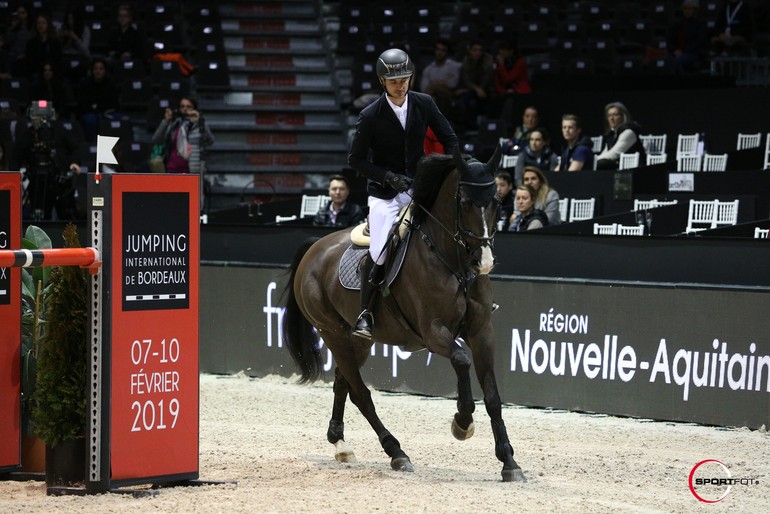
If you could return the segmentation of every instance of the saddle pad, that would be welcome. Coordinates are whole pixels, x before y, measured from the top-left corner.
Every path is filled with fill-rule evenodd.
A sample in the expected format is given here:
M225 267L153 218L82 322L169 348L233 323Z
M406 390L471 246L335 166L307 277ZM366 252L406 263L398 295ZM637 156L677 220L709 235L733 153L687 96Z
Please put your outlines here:
M355 290L360 290L361 286L360 275L358 271L360 260L365 257L365 252L368 252L368 248L351 244L342 255L339 265L339 277L341 285L346 289ZM396 248L394 257L386 278L386 282L389 286L394 281L402 266L412 231L407 231L405 237Z

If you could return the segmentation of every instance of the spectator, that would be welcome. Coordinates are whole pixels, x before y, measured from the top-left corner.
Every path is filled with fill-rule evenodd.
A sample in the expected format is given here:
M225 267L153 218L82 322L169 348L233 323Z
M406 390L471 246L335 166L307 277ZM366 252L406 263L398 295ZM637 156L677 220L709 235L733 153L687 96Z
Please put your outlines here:
M555 171L579 171L583 169L592 169L594 160L593 145L589 137L582 137L582 129L580 121L577 115L571 114L566 114L562 116L562 135L565 141L565 145L561 155L559 168Z
M553 171L557 168L558 159L549 146L550 142L550 138L547 131L543 128L538 128L529 132L528 143L523 152L520 153L516 163L514 179L517 185L522 184L522 177L523 171L526 166L533 166L543 171Z
M179 111L175 112L167 107L164 112L164 116L154 134L152 140L153 144L165 144L164 164L166 172L177 173L202 173L205 169L205 163L202 155L204 148L214 143L214 137L198 109L197 103L192 97L184 96L179 100Z
M327 205L319 209L313 220L313 226L320 226L340 228L345 228L357 225L364 220L364 213L362 209L358 204L348 201L350 190L349 183L346 177L342 175L333 175L330 179L328 191L331 200Z
M25 76L33 80L38 78L41 62L47 62L51 64L57 76L61 73L63 60L62 59L62 47L56 31L50 19L47 15L41 13L36 16L35 21L35 30L33 34L27 42L24 59Z
M26 4L22 4L13 11L10 25L5 34L5 40L8 51L8 67L13 75L20 76L24 74L24 58L27 43L32 33L32 29L31 20L29 16L30 11Z
M528 166L524 168L522 181L524 185L528 185L532 187L536 193L535 202L535 208L543 211L547 215L549 225L556 225L562 223L559 207L559 196L557 191L550 187L544 173L538 168L532 166ZM518 216L520 213L517 211L514 213Z
M516 207L521 214L513 220L509 228L510 232L521 232L541 228L548 225L548 219L545 213L541 210L535 207L536 192L530 185L519 185L515 191L515 203Z
M12 64L10 54L8 50L4 36L0 35L0 80L7 79L12 77L12 71L11 66Z
M501 107L495 110L500 111L500 116L508 126L512 126L514 122L513 114L517 106L522 104L527 97L533 92L529 80L529 74L526 62L519 52L517 47L510 42L504 41L498 45L498 51L496 56L495 77L495 87L497 95L497 105Z
M698 6L698 0L684 0L681 5L682 17L670 26L667 35L667 51L674 58L676 73L681 74L700 70L707 51L707 28L704 22L697 16Z
M32 100L46 100L53 103L53 105L60 117L65 119L70 117L74 103L73 94L69 81L57 75L55 68L50 62L44 61L39 72L34 75L38 78L32 84L30 92Z
M718 34L712 38L712 48L717 55L725 56L729 55L740 56L749 55L754 35L755 21L750 3L743 0L725 0L718 13L716 28Z
M632 121L630 113L626 107L620 102L611 102L604 107L606 132L603 138L602 151L597 157L597 169L618 169L621 153L640 153L640 162L646 162L646 154L640 138L641 129L639 125Z
M77 90L78 95L76 107L76 112L82 126L87 141L96 141L100 118L104 116L111 117L116 114L119 107L118 98L118 88L108 73L107 63L105 59L97 57L92 60L91 69L89 75L82 79Z
M456 115L452 117L454 91L459 83L461 63L449 57L450 49L449 41L445 39L438 39L434 46L434 60L426 66L421 75L420 86L421 91L432 96L440 110L450 119L457 119Z
M62 50L65 55L76 55L86 57L90 57L90 47L91 33L90 29L84 20L82 7L78 8L71 8L66 11L64 17L59 33L62 44Z
M514 209L514 195L512 192L514 188L513 179L508 171L497 172L495 180L497 185L497 195L500 200L500 209L497 230L502 231L507 231L513 218Z
M522 116L522 124L516 127L512 132L512 136L509 141L503 145L503 153L507 155L516 155L523 151L528 141L529 132L539 126L540 121L539 112L537 108L533 106L527 106L524 110Z
M111 60L140 60L144 58L144 45L143 38L134 22L133 9L131 5L127 4L122 4L118 7L117 16L117 26L113 31L108 43L108 55Z
M491 55L484 51L483 42L474 39L467 47L467 54L462 63L460 71L460 84L454 95L461 96L466 118L469 128L477 129L480 116L485 115L490 101L494 94L494 74L493 59Z

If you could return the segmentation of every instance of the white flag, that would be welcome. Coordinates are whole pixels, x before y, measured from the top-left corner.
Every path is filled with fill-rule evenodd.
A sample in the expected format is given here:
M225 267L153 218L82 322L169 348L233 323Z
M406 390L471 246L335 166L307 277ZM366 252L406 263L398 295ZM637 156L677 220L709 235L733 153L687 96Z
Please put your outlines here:
M113 164L117 165L118 163L112 151L113 148L119 139L118 137L104 136L98 135L97 138L96 166L96 170L99 170L99 164L103 163L106 164Z

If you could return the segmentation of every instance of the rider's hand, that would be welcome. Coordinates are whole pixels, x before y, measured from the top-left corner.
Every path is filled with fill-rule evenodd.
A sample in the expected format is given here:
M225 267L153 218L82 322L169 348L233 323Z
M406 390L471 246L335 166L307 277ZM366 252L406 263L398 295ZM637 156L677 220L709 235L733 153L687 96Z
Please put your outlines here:
M397 192L402 193L408 191L410 186L409 179L404 175L395 173L388 171L384 178L384 184L396 190Z

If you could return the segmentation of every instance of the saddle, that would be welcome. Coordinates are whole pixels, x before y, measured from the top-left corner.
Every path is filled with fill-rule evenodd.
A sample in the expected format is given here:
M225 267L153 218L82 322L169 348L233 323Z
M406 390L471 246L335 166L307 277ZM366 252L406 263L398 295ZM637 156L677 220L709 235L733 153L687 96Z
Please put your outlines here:
M354 290L360 290L361 284L359 269L362 261L368 251L370 244L370 240L367 221L355 227L350 234L351 243L341 257L339 265L339 279L342 286L347 289ZM394 281L402 267L411 232L410 226L412 203L401 211L399 217L401 221L390 242L388 249L387 275L384 281L388 286Z

